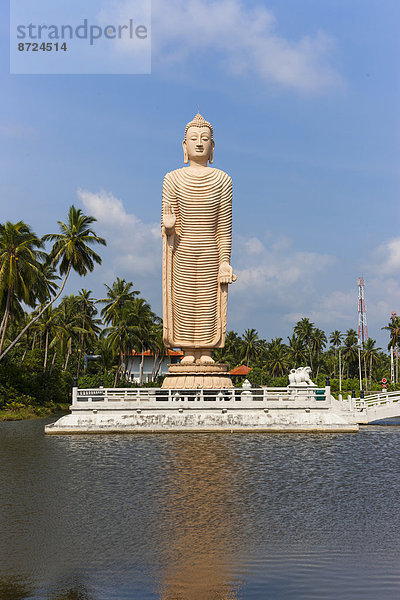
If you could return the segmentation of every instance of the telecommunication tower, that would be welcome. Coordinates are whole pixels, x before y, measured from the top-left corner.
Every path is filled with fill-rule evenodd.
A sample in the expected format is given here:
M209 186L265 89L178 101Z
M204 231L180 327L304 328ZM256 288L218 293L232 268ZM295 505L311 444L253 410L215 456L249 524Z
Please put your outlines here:
M364 291L365 283L363 277L359 277L357 281L358 289L358 343L359 347L363 348L365 343L368 339L368 333L366 312Z
M391 363L391 379L392 383L395 383L398 378L398 374L397 372L397 377L395 378L394 357L394 349L392 345L391 345L390 349ZM391 315L391 319L393 323L396 320L397 316L397 312L392 310ZM398 359L398 349L397 344L395 348L396 354L396 359Z

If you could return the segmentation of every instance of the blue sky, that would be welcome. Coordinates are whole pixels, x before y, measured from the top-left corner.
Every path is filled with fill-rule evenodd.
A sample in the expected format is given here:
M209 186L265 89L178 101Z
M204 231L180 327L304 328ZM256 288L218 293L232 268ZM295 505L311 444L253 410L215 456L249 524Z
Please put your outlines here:
M379 329L388 322L392 309L400 312L399 151L400 76L398 67L400 3L396 0L278 0L272 1L152 0L152 75L9 75L8 6L1 6L0 184L1 188L1 221L24 219L40 234L54 231L72 203L98 218L97 231L108 239L108 247L102 251L103 265L84 279L73 278L66 292L71 293L82 287L93 290L95 297L104 296L104 282L110 284L117 275L133 281L160 315L161 306L159 214L163 174L182 165L181 142L185 125L198 109L214 126L216 146L214 165L230 173L234 183L234 231L232 263L239 280L230 287L228 328L240 331L254 326L263 338L287 337L295 321L306 315L327 332L357 326L357 276L364 275L369 333L384 348L388 337ZM99 9L129 13L135 4L130 0L98 1Z

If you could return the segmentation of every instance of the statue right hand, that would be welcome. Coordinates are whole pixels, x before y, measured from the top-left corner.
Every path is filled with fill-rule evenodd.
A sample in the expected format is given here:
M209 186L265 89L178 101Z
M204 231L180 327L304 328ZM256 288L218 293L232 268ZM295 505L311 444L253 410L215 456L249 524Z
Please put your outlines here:
M164 227L168 230L170 230L174 228L176 223L176 216L174 210L172 206L169 202L165 202L163 216L163 223Z

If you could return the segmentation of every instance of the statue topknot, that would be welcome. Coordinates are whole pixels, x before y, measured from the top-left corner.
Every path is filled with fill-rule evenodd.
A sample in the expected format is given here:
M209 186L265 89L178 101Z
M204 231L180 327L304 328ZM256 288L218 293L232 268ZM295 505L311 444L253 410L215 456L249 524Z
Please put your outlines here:
M210 129L211 133L211 137L213 140L213 128L211 124L203 118L203 116L198 112L192 121L187 124L185 128L185 140L186 138L188 129L193 126L196 127L207 127Z

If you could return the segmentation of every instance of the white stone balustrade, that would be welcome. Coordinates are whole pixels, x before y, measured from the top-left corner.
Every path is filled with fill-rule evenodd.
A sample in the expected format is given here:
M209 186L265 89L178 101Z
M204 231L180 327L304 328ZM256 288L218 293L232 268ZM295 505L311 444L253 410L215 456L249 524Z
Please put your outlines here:
M385 392L367 396L364 399L358 398L353 399L355 407L360 408L366 406L368 407L384 405L389 403L398 402L400 399L400 391L393 391L391 392Z
M400 391L393 391L368 395L363 398L352 398L349 395L346 402L341 402L342 409L348 411L352 416L353 420L361 424L366 424L383 419L387 419L396 417L400 417Z
M73 388L72 411L79 410L98 409L102 410L113 409L149 409L174 410L178 408L211 409L226 409L285 408L297 409L306 408L330 408L331 404L330 387L308 389L305 397L303 388L299 388L298 393L292 388L289 392L287 387L275 388L263 388L239 388L220 390L205 390L201 389L189 390L173 390L157 388L109 388L83 389Z
M247 386L243 388L215 389L189 389L179 390L164 388L123 388L73 389L73 400L70 414L45 427L46 434L105 433L141 433L213 431L226 432L244 431L273 432L354 432L358 430L358 424L349 420L340 407L333 408L335 401L331 395L329 386L322 388L313 387L304 392L304 386L285 388L252 388Z

